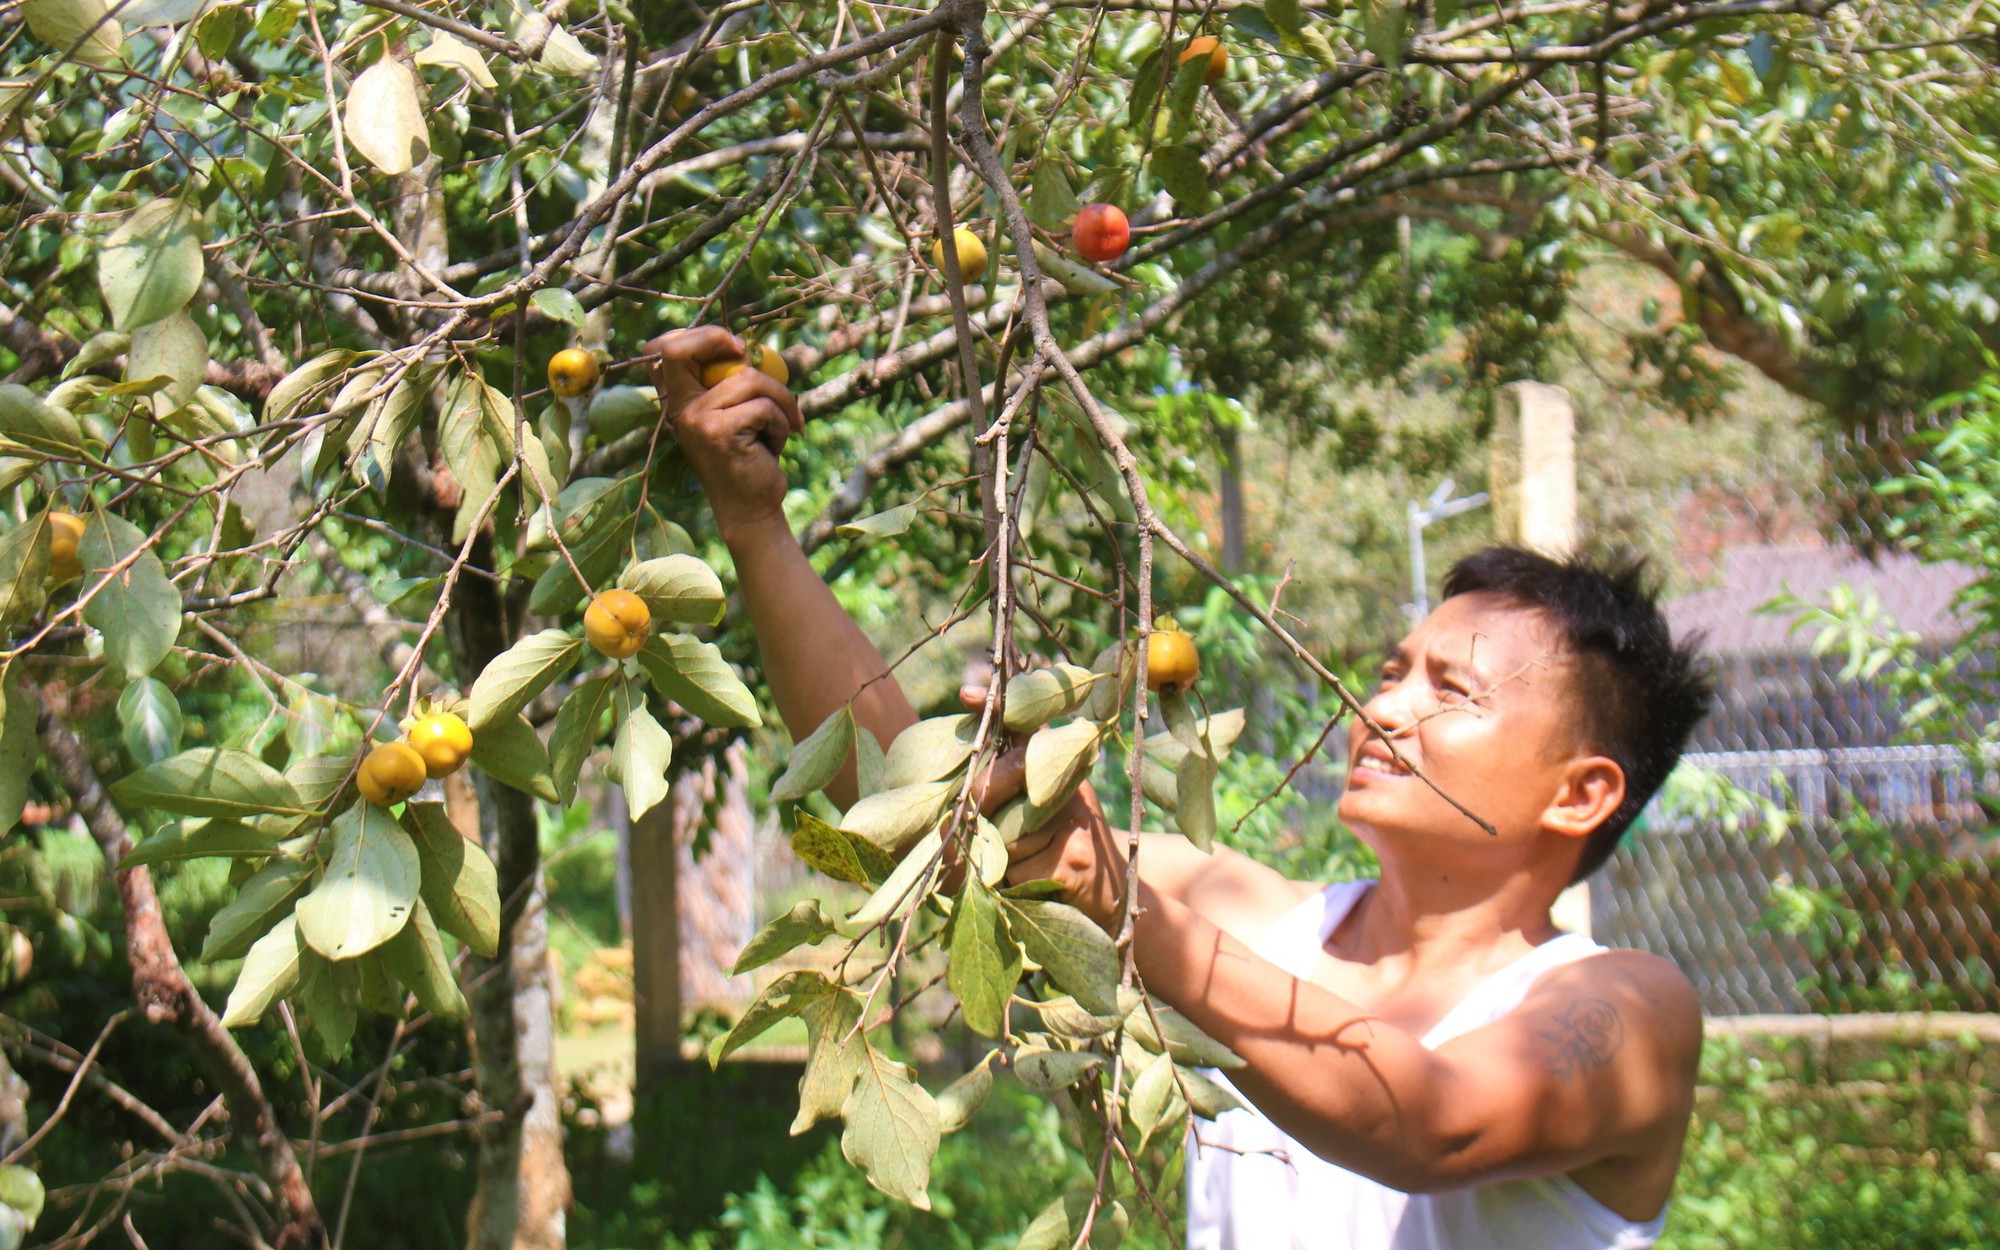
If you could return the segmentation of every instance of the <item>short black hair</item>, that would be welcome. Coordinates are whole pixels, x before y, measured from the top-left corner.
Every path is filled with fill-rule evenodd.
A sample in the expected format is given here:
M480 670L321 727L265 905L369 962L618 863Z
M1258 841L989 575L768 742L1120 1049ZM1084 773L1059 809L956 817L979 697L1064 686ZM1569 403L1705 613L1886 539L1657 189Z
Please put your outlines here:
M1584 880L1609 859L1625 832L1676 765L1694 730L1714 702L1714 679L1699 650L1699 634L1676 643L1660 607L1643 558L1626 556L1601 565L1580 555L1558 559L1513 546L1493 546L1458 561L1443 580L1444 597L1486 592L1540 612L1555 628L1576 663L1576 689L1583 714L1578 734L1583 744L1617 762L1625 774L1626 794L1620 806L1588 837L1573 880Z

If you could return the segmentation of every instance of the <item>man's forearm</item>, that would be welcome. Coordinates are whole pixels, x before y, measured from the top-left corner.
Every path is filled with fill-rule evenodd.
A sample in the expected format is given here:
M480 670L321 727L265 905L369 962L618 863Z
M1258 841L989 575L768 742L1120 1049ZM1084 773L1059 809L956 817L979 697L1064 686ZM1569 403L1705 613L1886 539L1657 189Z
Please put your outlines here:
M1228 1075L1267 1118L1319 1155L1395 1186L1421 1187L1430 1150L1423 1127L1434 1092L1437 1061L1416 1038L1321 988L1295 979L1177 901L1141 885L1141 915L1133 946L1145 986L1244 1059L1248 1066Z
M899 732L917 719L879 651L842 607L808 559L781 515L767 521L725 531L768 680L783 720L796 740L804 737L852 699L858 725L873 731L885 749ZM852 759L828 790L835 803L844 808L853 803L857 789Z

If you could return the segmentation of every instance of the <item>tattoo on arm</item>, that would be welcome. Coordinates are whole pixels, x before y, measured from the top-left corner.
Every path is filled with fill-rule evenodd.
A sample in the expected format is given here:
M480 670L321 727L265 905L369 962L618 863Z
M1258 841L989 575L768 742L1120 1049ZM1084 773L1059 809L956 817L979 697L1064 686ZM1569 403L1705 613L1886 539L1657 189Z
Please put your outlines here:
M1549 1062L1551 1073L1563 1082L1595 1068L1607 1066L1623 1044L1623 1025L1616 1008L1602 999L1580 998L1570 1005L1538 1034L1554 1047Z

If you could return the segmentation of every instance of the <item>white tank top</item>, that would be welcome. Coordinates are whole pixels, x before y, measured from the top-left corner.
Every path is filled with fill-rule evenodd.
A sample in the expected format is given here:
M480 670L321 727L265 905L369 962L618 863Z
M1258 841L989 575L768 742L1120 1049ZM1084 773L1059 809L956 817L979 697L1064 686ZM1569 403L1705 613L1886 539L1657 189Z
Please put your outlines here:
M1212 1121L1198 1120L1188 1156L1188 1250L1643 1250L1654 1245L1665 1223L1665 1211L1651 1221L1637 1224L1611 1211L1565 1174L1510 1181L1451 1192L1413 1195L1403 1193L1322 1160L1247 1105ZM1542 944L1481 982L1420 1039L1429 1049L1497 1020L1516 1007L1543 972L1605 950L1582 934L1567 933ZM1373 882L1331 884L1277 921L1251 947L1255 953L1303 980L1311 974L1325 942Z

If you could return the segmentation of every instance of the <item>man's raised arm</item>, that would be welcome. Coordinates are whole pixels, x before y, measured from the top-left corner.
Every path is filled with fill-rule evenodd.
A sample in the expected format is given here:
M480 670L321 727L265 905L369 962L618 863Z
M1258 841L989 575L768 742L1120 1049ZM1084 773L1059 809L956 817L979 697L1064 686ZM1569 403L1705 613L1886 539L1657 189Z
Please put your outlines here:
M742 369L710 389L700 385L702 364L744 356L745 344L719 326L667 333L647 345L666 418L708 496L722 537L731 553L769 683L783 719L795 738L803 738L852 699L858 724L873 731L885 747L917 717L879 652L845 611L810 562L790 528L782 508L788 483L778 457L788 439L804 425L796 399L783 385L755 368ZM833 801L845 809L857 796L852 760L828 789Z

